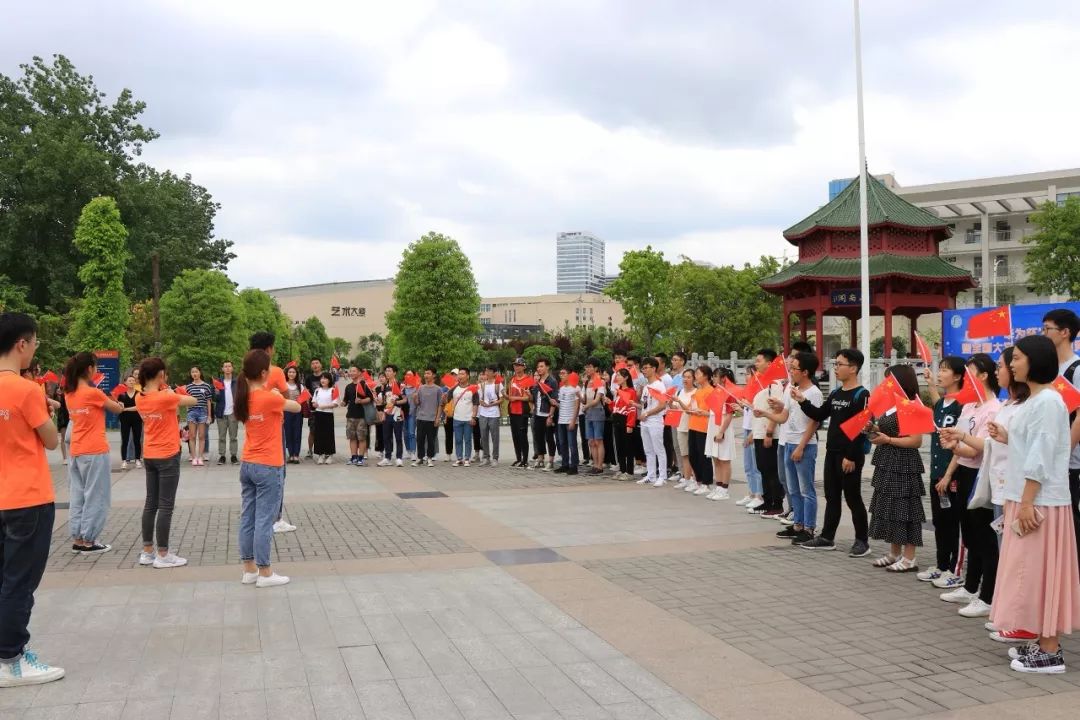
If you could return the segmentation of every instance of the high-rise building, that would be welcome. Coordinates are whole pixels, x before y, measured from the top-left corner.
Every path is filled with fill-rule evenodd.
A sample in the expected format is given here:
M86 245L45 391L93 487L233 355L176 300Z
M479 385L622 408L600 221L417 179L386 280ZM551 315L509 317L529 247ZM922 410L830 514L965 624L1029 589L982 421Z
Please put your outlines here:
M564 232L557 235L557 293L601 293L605 284L605 242L588 232Z

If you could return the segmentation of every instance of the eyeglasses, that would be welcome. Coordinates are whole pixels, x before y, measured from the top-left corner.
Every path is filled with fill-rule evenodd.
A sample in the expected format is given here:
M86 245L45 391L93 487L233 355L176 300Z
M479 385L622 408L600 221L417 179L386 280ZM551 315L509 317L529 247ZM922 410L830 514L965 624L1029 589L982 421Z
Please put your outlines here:
M854 367L854 365L848 363L834 362L834 366L837 367Z
M1045 333L1053 331L1060 331L1063 329L1062 328L1054 326L1045 326L1044 324L1043 328L1043 332Z

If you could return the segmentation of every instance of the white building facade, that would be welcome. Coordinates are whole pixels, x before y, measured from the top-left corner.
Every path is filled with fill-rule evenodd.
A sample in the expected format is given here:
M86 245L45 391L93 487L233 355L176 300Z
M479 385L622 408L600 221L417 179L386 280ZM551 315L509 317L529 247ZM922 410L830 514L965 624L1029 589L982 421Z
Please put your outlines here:
M557 294L589 293L594 294L601 293L606 283L605 266L605 242L589 232L560 232L556 239L557 267Z

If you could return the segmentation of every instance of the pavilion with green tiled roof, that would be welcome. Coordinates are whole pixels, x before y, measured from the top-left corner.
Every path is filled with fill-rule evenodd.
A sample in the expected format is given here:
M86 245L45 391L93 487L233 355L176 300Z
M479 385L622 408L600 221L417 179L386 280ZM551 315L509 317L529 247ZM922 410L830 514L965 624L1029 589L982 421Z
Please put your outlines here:
M957 293L976 286L970 273L940 258L938 244L952 234L946 222L927 210L915 206L900 197L875 178L868 176L867 201L869 233L870 314L884 316L885 354L891 356L893 316L908 317L913 342L919 316L954 308ZM786 352L790 350L790 315L798 316L802 336L805 341L811 315L814 319L819 359L823 352L823 318L829 314L851 318L851 347L857 347L856 320L861 314L860 279L859 182L852 182L830 202L783 232L784 238L799 248L799 260L760 282L762 288L783 298L782 334Z

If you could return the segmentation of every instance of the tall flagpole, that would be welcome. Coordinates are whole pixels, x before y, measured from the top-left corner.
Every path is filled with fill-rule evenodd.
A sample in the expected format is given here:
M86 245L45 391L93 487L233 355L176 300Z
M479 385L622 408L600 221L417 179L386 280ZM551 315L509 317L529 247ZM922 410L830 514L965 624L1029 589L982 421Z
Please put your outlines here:
M859 157L860 247L861 299L860 346L866 362L870 360L870 300L868 219L867 198L868 186L865 147L861 45L860 0L854 0L854 21L855 59L857 95L858 133Z

